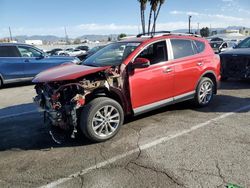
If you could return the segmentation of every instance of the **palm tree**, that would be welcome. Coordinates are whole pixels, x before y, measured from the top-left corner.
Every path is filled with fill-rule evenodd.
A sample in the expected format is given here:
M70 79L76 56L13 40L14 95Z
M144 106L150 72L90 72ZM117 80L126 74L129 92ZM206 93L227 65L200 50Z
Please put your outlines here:
M153 33L154 31L155 22L156 18L156 12L158 7L159 1L160 0L154 0L152 4L152 10L154 14L154 19L152 20L154 20L151 32Z
M141 17L142 31L144 35L145 33L145 15L146 5L148 0L138 0L140 4Z
M156 14L156 11L154 11L154 21L153 25L152 32L155 32L156 26L156 22L159 15L159 13L163 4L165 3L165 0L158 0L157 5L157 7L159 3L159 6Z
M151 21L153 9L153 5L155 1L158 1L156 0L149 0L150 4L150 11L148 25L148 34L149 36L151 25Z

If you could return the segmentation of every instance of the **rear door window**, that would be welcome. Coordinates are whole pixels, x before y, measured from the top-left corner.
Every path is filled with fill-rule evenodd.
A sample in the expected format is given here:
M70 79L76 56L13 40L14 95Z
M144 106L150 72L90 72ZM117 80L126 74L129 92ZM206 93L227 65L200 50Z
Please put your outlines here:
M171 39L171 42L173 51L174 59L185 58L183 57L191 56L197 53L195 48L194 50L194 48L193 44L191 40L179 39Z
M0 46L0 57L20 57L20 55L16 47L14 46Z

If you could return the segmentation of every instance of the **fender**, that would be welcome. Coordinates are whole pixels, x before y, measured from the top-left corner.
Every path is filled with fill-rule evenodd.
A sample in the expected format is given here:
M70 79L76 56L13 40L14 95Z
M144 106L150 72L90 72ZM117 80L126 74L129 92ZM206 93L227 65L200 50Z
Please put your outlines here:
M200 77L196 84L196 88L195 86L196 89L201 79L202 78L207 74L212 74L215 80L211 80L214 81L216 82L214 82L215 86L215 91L214 92L216 95L217 91L218 88L217 88L219 84L218 83L217 77L214 71L208 70L210 71L205 71Z

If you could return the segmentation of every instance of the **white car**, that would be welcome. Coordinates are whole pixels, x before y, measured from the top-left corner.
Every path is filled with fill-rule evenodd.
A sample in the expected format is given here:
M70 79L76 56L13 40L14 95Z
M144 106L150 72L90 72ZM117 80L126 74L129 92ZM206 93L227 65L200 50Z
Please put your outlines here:
M88 52L87 51L78 49L68 48L68 49L61 51L57 52L57 55L71 56L76 57L84 55Z

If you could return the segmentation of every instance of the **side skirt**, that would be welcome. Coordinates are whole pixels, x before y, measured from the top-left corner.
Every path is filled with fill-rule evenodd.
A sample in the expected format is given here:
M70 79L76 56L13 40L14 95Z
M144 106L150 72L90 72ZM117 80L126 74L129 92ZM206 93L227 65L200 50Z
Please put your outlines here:
M166 99L153 103L136 108L133 109L134 115L136 116L153 110L166 106L177 103L192 99L193 99L195 95L195 91L193 91L181 95Z

